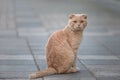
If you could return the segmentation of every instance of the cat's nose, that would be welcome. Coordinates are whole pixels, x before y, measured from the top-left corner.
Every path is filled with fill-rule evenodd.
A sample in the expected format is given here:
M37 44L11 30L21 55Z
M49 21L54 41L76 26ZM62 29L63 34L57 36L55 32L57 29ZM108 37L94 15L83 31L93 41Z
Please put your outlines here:
M77 25L80 26L80 25L81 24Z

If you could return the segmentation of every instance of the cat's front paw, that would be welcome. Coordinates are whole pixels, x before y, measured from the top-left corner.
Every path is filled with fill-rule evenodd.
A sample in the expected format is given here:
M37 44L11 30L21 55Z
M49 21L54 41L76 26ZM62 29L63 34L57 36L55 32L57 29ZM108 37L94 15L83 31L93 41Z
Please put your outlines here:
M78 67L76 67L76 72L80 72L80 68Z
M29 78L32 79L36 79L37 78L36 73L32 73L34 74L30 74Z

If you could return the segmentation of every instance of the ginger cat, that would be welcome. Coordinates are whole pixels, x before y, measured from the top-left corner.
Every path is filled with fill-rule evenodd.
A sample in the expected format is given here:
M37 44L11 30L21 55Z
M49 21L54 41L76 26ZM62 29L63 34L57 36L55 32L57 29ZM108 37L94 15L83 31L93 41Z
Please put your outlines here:
M77 72L80 70L76 67L75 63L76 61L77 51L78 49L82 39L82 35L84 30L87 25L87 15L85 14L73 14L69 16L69 19L68 24L64 29L60 30L57 31L52 34L47 43L46 48L46 52L47 64L48 68L45 70L36 72L30 75L30 78L33 79L45 76L46 75L55 74L64 73L68 73Z

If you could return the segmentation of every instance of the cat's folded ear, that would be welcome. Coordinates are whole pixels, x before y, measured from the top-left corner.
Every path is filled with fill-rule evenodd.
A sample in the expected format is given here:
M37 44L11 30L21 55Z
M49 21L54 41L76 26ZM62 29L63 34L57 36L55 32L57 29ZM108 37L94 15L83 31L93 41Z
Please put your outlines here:
M70 14L69 17L69 19L71 19L76 15L74 14Z
M87 14L82 14L82 15L86 20L87 18Z

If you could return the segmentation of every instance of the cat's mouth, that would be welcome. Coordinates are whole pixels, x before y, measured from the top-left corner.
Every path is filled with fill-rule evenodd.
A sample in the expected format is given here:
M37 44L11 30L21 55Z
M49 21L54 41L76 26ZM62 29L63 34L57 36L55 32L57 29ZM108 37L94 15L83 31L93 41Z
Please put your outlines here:
M75 27L74 25L74 31L83 31L84 29L85 28L78 26L80 27Z

